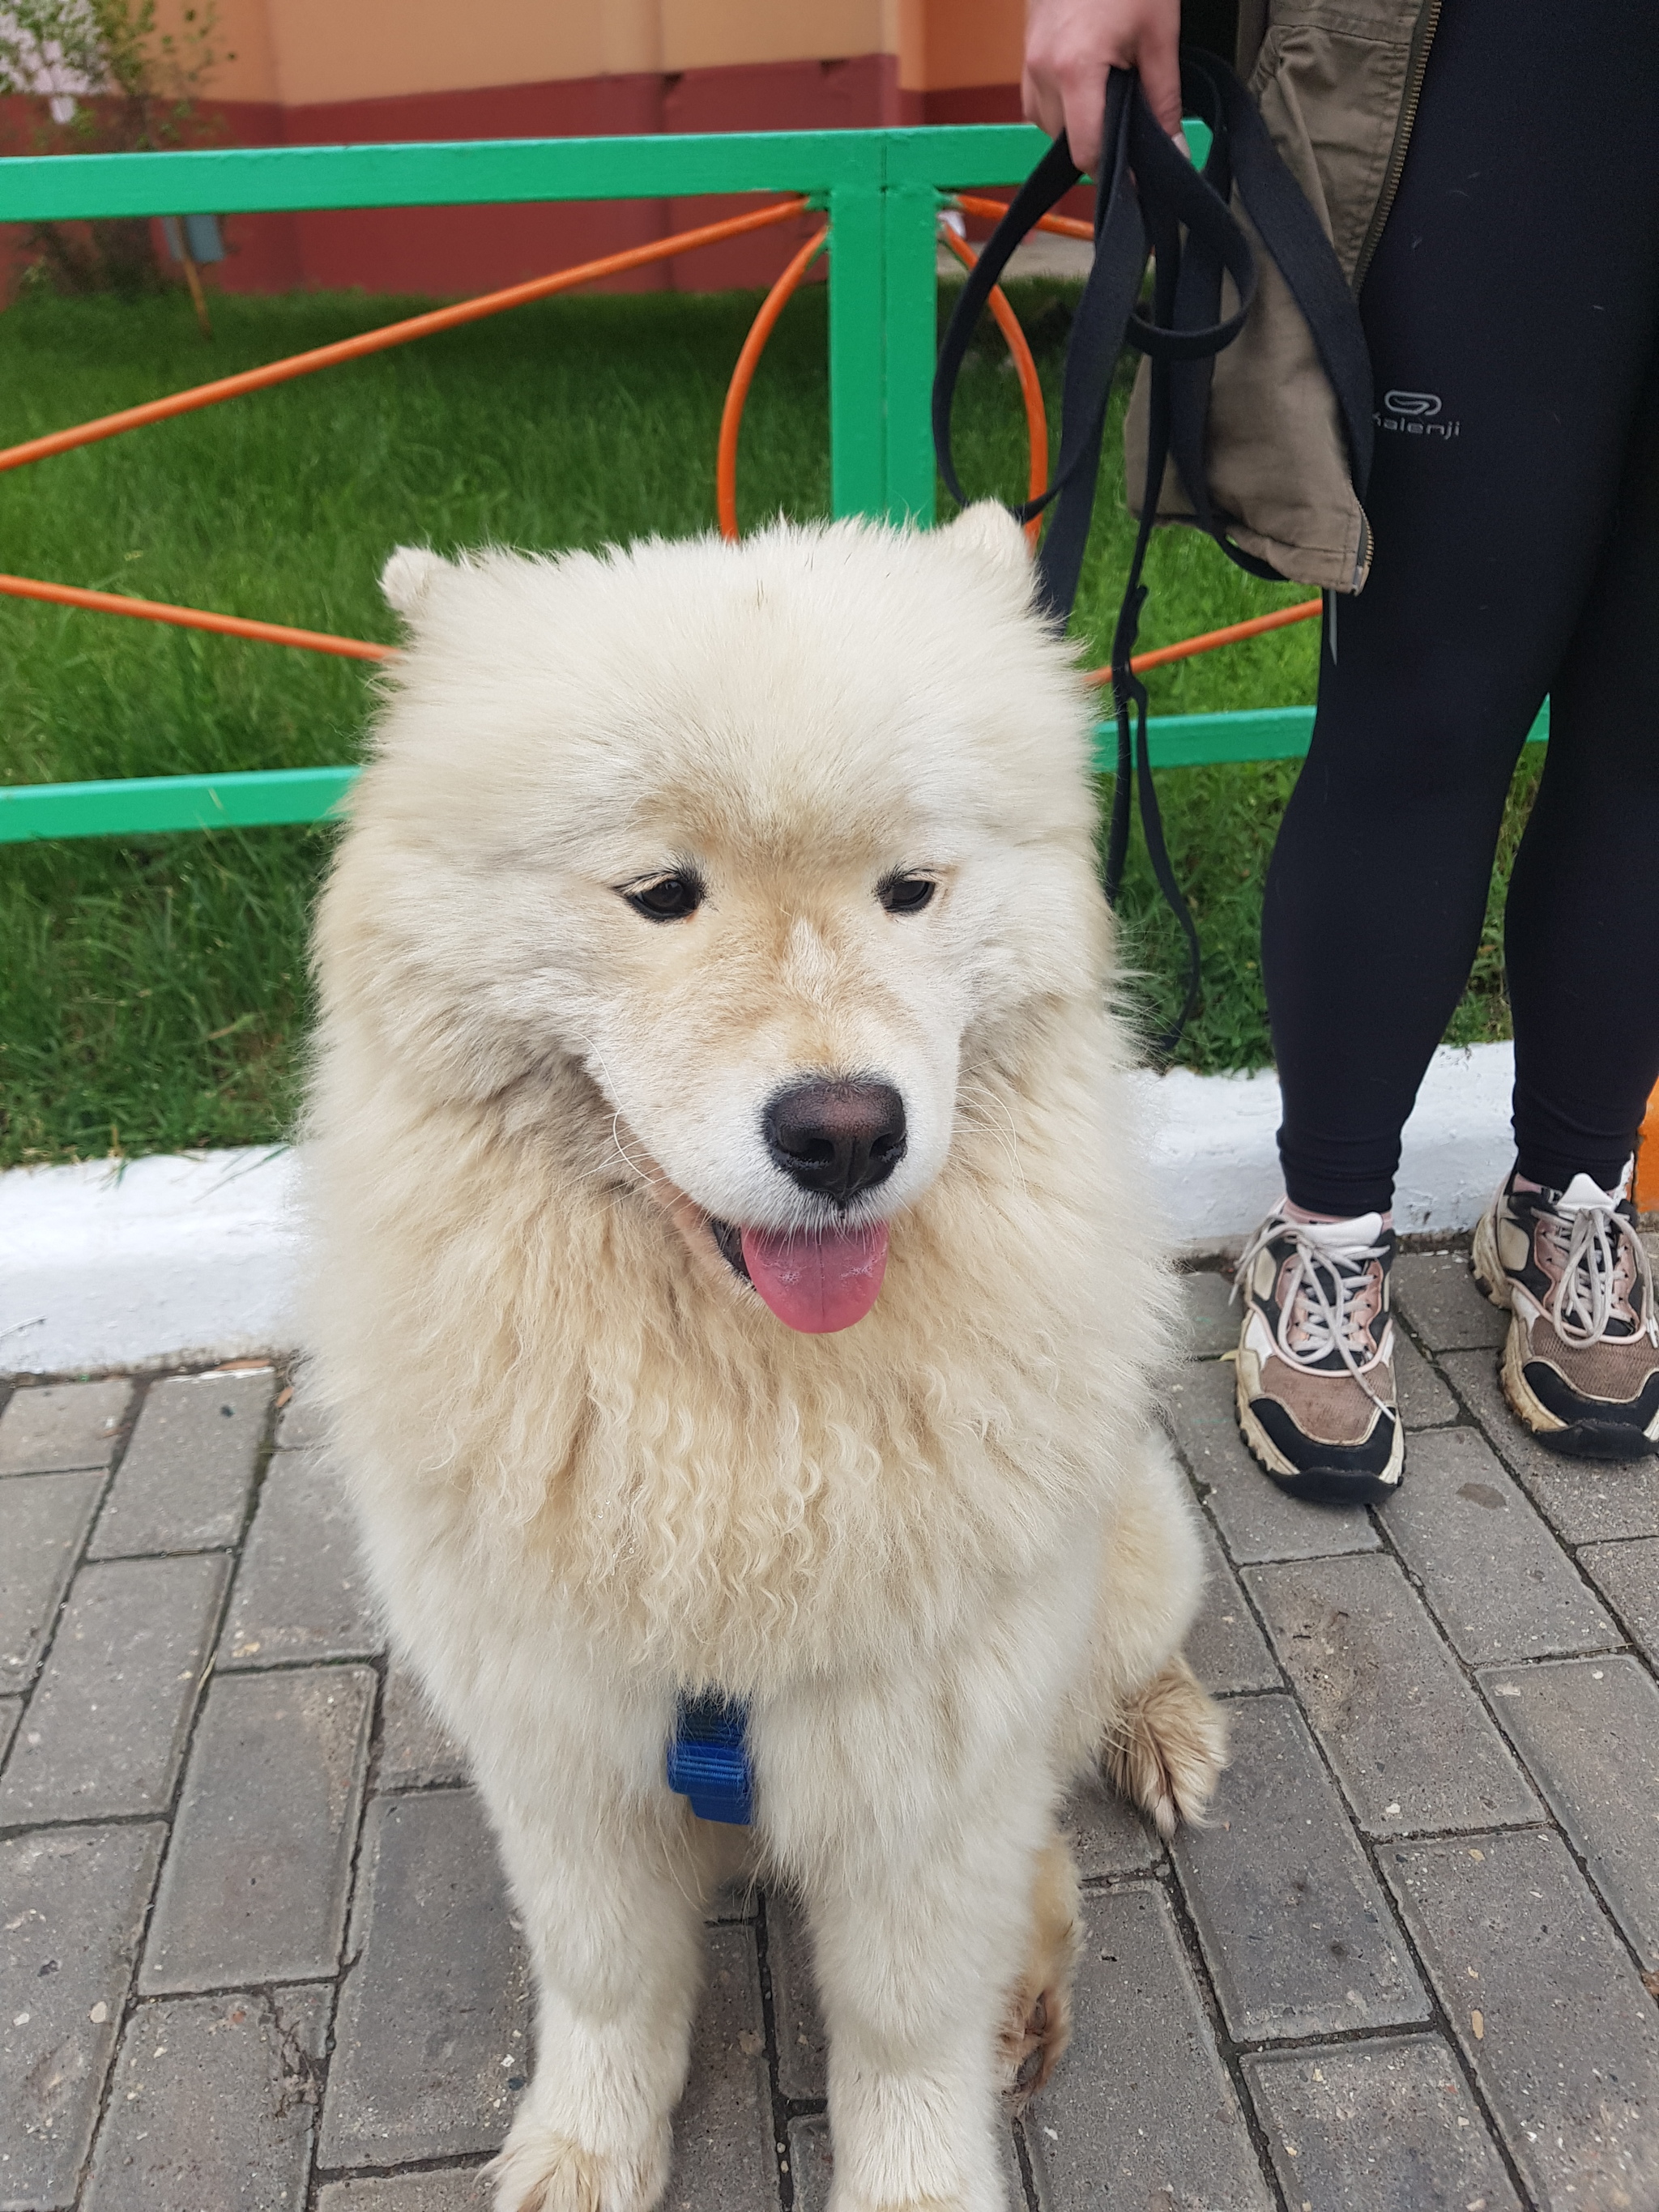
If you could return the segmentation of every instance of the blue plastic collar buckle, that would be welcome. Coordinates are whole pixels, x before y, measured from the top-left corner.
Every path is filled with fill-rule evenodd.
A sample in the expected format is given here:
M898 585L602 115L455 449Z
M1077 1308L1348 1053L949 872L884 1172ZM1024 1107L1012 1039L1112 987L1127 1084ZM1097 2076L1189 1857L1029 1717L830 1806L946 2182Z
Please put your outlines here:
M746 1742L747 1705L717 1695L680 1698L674 1732L666 1748L666 1778L671 1790L689 1798L695 1814L702 1820L732 1825L749 1825L752 1819L752 1771Z

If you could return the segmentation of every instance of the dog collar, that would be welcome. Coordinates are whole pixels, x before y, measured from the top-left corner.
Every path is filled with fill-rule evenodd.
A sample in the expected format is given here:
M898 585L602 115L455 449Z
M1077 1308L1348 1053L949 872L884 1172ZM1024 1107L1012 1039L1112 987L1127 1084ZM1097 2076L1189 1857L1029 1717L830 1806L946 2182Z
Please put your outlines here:
M687 1797L695 1814L702 1820L732 1825L749 1825L752 1818L753 1776L746 1739L747 1705L714 1694L695 1698L681 1696L666 1753L666 1778L671 1790Z

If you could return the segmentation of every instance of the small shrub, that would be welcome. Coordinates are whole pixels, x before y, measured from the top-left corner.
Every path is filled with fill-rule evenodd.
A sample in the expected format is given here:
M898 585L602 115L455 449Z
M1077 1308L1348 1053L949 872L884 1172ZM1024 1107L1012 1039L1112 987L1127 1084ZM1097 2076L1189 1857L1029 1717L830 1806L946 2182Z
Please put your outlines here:
M155 0L9 0L0 9L0 94L22 100L31 121L27 142L2 150L28 153L146 151L185 143L196 127L196 100L221 58L212 48L217 11L212 4L185 9L178 32L157 28ZM155 289L161 283L148 219L140 217L72 222L45 222L27 226L21 246L22 282L70 295L105 291L136 293Z

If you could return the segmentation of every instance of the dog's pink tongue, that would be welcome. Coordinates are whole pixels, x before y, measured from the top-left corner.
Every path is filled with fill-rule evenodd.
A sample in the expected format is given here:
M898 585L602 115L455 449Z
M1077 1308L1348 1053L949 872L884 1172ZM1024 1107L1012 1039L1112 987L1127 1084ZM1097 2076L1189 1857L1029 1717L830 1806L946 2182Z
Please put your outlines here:
M752 1284L771 1310L790 1327L805 1333L830 1333L850 1327L868 1314L881 1289L888 1252L888 1229L884 1223L859 1229L790 1235L743 1230L742 1249Z

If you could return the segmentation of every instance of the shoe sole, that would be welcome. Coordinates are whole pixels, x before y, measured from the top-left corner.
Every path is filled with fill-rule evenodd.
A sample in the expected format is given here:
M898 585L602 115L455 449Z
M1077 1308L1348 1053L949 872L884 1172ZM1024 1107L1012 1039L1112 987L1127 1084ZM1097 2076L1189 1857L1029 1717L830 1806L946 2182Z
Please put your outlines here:
M1627 1463L1652 1455L1659 1447L1659 1415L1644 1432L1615 1422L1565 1422L1537 1399L1525 1376L1524 1366L1527 1347L1524 1325L1515 1311L1509 1279L1498 1254L1488 1213L1482 1215L1476 1227L1471 1255L1471 1271L1476 1284L1492 1304L1512 1316L1500 1359L1500 1378L1506 1401L1518 1419L1545 1447L1564 1456Z
M1249 1450L1267 1474L1288 1494L1310 1502L1334 1504L1382 1503L1397 1494L1402 1480L1405 1448L1403 1425L1395 1413L1394 1443L1385 1468L1374 1475L1344 1470L1296 1468L1273 1443L1250 1408L1242 1375L1236 1377L1235 1401L1237 1425Z

